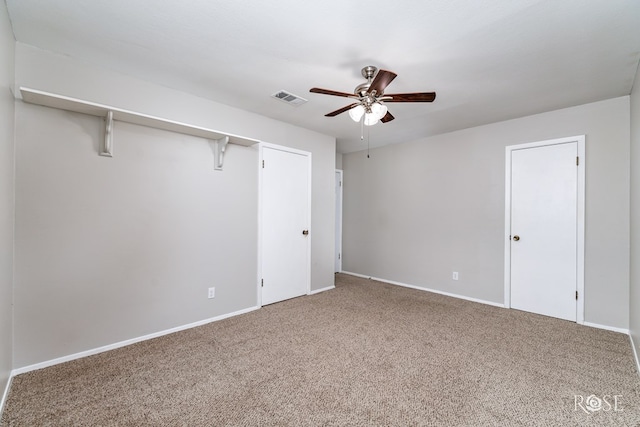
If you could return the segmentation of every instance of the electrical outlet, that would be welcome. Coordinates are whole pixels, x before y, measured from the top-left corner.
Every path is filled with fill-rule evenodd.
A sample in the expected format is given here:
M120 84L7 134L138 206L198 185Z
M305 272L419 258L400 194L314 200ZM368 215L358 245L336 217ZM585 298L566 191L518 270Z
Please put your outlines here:
M212 287L208 288L208 298L210 299L215 297L215 287Z
M452 277L453 280L458 280L459 278L458 272L453 272Z

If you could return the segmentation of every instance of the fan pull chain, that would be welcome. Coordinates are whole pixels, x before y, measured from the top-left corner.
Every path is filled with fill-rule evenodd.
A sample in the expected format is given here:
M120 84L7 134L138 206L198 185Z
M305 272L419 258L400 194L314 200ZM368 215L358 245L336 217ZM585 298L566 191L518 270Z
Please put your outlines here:
M371 127L367 128L367 158L370 158L369 152L370 150L370 128Z
M363 115L360 121L361 127L361 141L364 140L364 115Z

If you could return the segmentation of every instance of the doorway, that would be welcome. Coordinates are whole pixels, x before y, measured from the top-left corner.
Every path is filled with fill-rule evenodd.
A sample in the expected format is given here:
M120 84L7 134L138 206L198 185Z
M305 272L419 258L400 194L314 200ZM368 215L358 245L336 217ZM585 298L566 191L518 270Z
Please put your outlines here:
M310 293L311 185L311 153L275 145L262 143L260 149L260 256L259 299L260 305L266 305Z
M343 184L343 170L336 170L335 175L335 250L334 269L336 273L342 272L342 222Z
M580 323L584 323L584 185L585 161L584 136L572 137L506 147L505 214L505 306Z

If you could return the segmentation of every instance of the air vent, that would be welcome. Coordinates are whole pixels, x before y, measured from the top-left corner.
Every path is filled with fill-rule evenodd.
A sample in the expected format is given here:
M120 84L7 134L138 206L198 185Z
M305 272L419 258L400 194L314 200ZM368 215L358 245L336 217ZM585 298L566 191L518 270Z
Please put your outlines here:
M298 106L303 104L307 102L308 100L283 90L282 90L272 95L273 97L289 104L293 106Z

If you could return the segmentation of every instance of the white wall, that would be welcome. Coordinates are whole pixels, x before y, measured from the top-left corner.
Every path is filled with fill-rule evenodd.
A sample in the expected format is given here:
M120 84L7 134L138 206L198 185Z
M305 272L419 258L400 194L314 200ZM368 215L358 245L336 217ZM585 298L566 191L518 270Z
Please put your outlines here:
M114 131L114 159L97 156L102 124L98 118L18 102L16 106L16 175L15 350L14 369L256 306L257 289L258 147L228 146L223 172L213 171L213 156L206 140L117 122ZM19 85L111 105L312 152L312 290L333 286L335 139L217 103L89 66L18 42L16 50L16 81ZM206 288L216 286L216 298L208 301Z
M629 257L629 96L464 130L373 150L369 160L363 151L342 156L345 174L344 200L343 270L503 304L505 146L575 135L586 134L586 222L585 321L608 326L628 329ZM459 271L459 281L451 280L452 271Z
M631 154L630 158L631 166L631 231L630 294L629 311L630 315L629 326L631 335L638 354L640 354L640 67L636 74L631 99Z
M0 5L0 399L2 399L9 377L12 366L12 356L13 346L12 333L13 329L12 320L13 257L14 227L14 102L10 88L13 84L14 74L14 54L15 42L5 3L1 0Z

